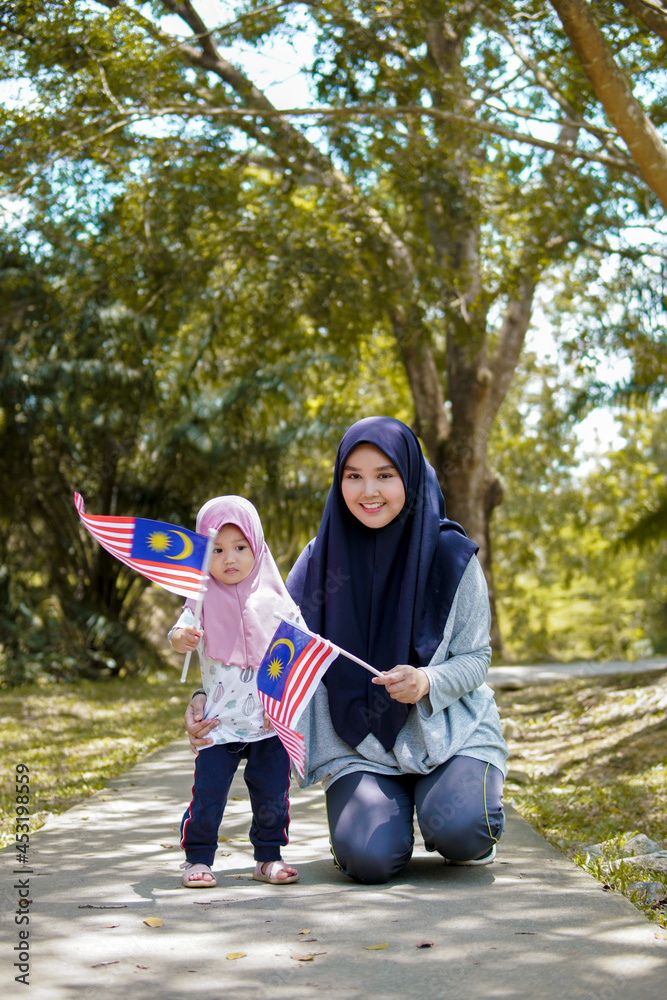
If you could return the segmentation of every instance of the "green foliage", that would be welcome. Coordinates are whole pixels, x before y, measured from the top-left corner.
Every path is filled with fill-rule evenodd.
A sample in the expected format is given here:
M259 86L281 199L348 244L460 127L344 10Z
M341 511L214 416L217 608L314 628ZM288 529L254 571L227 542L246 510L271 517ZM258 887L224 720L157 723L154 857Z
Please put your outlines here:
M527 662L621 659L634 659L665 650L667 627L667 545L657 539L641 553L619 544L641 512L652 506L656 493L664 489L666 413L640 409L621 412L618 418L625 446L601 456L584 471L579 468L574 422L569 410L569 388L556 366L538 365L528 357L503 410L492 441L492 456L505 489L505 500L495 513L493 525L499 612L509 657Z
M213 494L245 494L257 504L276 557L285 570L315 530L324 501L335 444L343 429L358 414L390 410L409 419L406 391L391 369L385 336L371 331L364 340L332 351L327 328L308 316L307 299L313 296L311 272L289 267L299 252L295 247L267 273L241 254L226 261L205 230L200 239L215 251L214 264L190 271L189 284L165 295L154 315L143 313L135 285L119 281L131 266L123 257L135 236L136 220L130 198L99 213L95 237L71 241L65 225L49 248L43 244L40 258L7 245L0 266L3 338L0 436L4 474L0 488L4 577L0 591L0 619L3 624L3 682L19 683L44 673L70 678L147 669L158 662L138 627L138 606L147 582L104 552L84 534L73 508L72 491L80 490L91 513L124 513L192 525L197 508ZM340 316L347 305L334 298L317 306L317 321L324 324L331 309ZM152 263L135 242L134 263L139 269ZM163 212L167 240L172 191ZM360 391L350 376L350 365L359 366ZM170 264L168 287L179 279Z
M16 765L19 761L29 767L32 798L30 825L33 832L41 827L51 813L57 814L90 796L149 752L182 735L185 704L184 690L174 672L156 671L149 679L80 680L72 683L45 681L0 693L0 759L3 777L0 787L0 847L14 841L15 829L15 797L13 779Z
M145 583L84 538L70 500L77 487L93 513L131 513L191 525L199 503L218 493L242 493L258 504L270 543L284 571L316 528L326 492L335 442L351 419L388 411L411 423L425 403L414 370L431 357L452 407L427 416L483 455L494 409L470 413L484 386L509 383L516 358L508 351L503 321L533 293L525 289L551 274L561 332L584 376L602 351L631 351L638 378L655 373L664 353L662 258L632 244L634 226L655 224L657 209L634 173L577 156L622 156L549 5L537 0L495 4L327 2L301 6L240 2L214 34L230 65L202 61L201 35L186 18L191 5L25 1L0 8L0 70L16 84L0 114L5 205L17 212L0 247L0 444L2 448L0 620L5 681L14 683L44 670L60 676L147 668L153 662L140 625ZM574 477L571 426L552 371L517 416L506 404L494 447L508 505L495 530L499 584L514 655L571 656L641 649L647 635L634 553L606 557L605 506L589 516ZM342 113L305 121L253 114L266 104L240 69L245 53L288 39L306 46L303 75L316 98ZM618 4L607 4L604 29L659 120L666 107L660 44ZM527 121L556 140L579 143L573 157L506 138L501 130L528 131ZM557 604L574 598L582 612L581 640L573 644ZM601 608L599 572L618 576L618 597L597 620L590 602ZM437 109L450 118L392 114L397 105ZM540 413L537 425L526 425L526 405ZM375 109L359 116L346 113L360 103Z

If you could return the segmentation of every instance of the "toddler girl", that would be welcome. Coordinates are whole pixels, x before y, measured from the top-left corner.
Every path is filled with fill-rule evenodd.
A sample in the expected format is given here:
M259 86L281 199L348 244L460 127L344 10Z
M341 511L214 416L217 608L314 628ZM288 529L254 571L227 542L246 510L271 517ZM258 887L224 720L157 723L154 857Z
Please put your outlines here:
M253 817L249 836L254 848L255 880L279 884L298 881L298 872L281 860L281 847L288 843L290 760L282 744L268 724L257 691L256 672L277 626L274 611L292 619L298 617L298 609L288 594L274 560L264 540L261 522L254 505L240 496L224 496L210 499L197 514L196 530L206 536L210 527L217 530L210 566L210 579L203 603L201 630L194 629L194 601L188 600L179 619L168 636L174 649L181 653L198 649L206 703L203 717L219 720L208 736L214 741L201 749L196 758L192 800L181 821L181 845L187 853L182 880L186 888L212 887L217 884L211 869L218 841L218 833L231 783L241 759L246 759L244 778L249 791Z

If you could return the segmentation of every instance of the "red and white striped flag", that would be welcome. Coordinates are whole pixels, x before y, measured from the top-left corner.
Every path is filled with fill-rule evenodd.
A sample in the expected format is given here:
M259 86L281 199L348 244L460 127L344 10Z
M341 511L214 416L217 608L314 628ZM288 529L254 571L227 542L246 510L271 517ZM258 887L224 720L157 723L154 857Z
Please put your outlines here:
M308 631L305 627L283 620L276 630L258 671L257 680L259 696L275 730L293 761L300 775L304 775L305 751L303 738L295 729L298 720L311 699L320 680L328 667L342 651L329 641Z
M74 499L76 508L85 527L101 546L122 562L170 592L196 599L200 594L202 583L207 576L204 570L207 542L207 537L172 524L142 518L86 515L83 497L75 492Z

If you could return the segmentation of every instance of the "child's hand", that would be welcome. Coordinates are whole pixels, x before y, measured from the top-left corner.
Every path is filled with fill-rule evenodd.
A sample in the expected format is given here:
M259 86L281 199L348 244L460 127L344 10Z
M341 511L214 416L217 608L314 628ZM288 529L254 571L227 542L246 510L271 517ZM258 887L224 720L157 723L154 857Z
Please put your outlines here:
M200 639L203 634L203 630L194 628L191 626L186 626L188 627L176 629L172 636L172 646L178 653L185 653L195 651L198 645Z
M263 725L264 730L273 729L270 718L266 712L264 712Z

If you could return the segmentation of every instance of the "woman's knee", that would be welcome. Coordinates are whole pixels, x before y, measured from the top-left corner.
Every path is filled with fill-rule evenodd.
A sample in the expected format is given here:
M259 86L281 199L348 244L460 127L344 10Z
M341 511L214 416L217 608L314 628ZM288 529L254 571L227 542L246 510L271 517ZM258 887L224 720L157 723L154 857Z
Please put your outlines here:
M412 852L412 843L402 851L375 848L371 845L347 844L339 842L331 845L336 867L345 874L358 882L366 884L379 884L386 883L403 869L410 859Z
M502 805L502 773L492 765L472 758L452 758L439 775L435 773L416 794L417 813L421 831L428 849L437 851L450 860L463 861L476 859L486 854L501 837L504 827L504 813Z
M412 824L413 800L411 792L402 780L365 772L356 772L336 780L327 791L327 807L332 851L336 866L343 872L357 881L369 884L379 884L387 881L401 870L411 857L414 840Z

